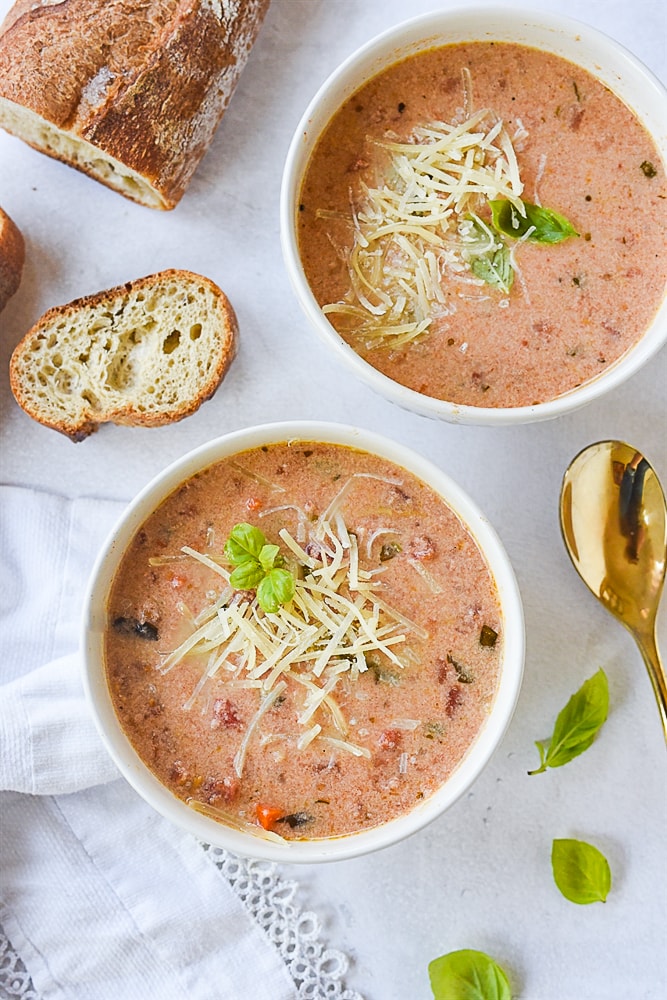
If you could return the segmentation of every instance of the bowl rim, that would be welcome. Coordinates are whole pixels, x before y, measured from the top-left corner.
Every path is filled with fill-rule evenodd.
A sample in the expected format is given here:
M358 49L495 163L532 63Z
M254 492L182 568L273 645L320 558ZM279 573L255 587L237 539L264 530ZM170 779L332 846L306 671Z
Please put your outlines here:
M131 501L110 532L97 557L89 579L81 629L82 677L86 700L103 743L124 778L158 812L202 841L227 849L236 854L269 861L308 863L348 859L375 851L396 843L430 823L462 796L484 768L507 730L517 703L523 674L525 650L524 616L518 584L507 553L488 520L458 484L430 460L407 447L381 435L350 425L316 421L286 421L259 425L228 433L187 452L155 476ZM156 505L193 474L226 457L259 446L287 441L319 441L338 444L382 456L416 475L438 492L471 532L485 558L496 584L503 620L504 645L500 680L489 716L461 763L438 790L408 813L382 825L364 831L325 840L274 842L229 827L196 813L164 786L136 753L119 725L107 685L102 642L107 598L113 577L130 539Z
M667 290L644 334L618 359L598 375L556 397L538 404L514 407L480 407L436 399L409 388L381 373L354 351L325 317L309 286L300 261L297 232L298 201L304 169L321 131L337 108L369 78L414 51L447 43L442 35L456 23L469 23L468 41L491 39L502 33L496 25L500 23L544 33L539 46L535 41L522 43L546 50L580 65L607 85L634 113L651 136L667 165L667 88L652 71L624 45L597 28L568 15L510 5L474 5L431 11L403 21L370 38L344 59L321 84L306 107L293 134L284 163L280 193L280 235L283 260L296 298L319 338L355 376L381 396L412 412L458 424L505 426L551 419L582 407L624 383L667 343ZM558 50L565 40L567 45L589 47L593 53L604 52L608 62L608 70L594 58L578 61ZM645 106L640 110L620 92L626 87L640 87ZM647 124L648 106L661 109L663 127L658 131ZM374 72L356 76L356 82L350 82L354 74L375 59ZM341 92L334 102L330 96L335 89ZM322 115L328 105L332 110Z

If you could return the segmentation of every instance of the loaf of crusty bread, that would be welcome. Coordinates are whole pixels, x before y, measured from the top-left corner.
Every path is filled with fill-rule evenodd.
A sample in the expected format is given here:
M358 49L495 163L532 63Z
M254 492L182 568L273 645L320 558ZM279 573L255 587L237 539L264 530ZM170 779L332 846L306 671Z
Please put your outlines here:
M10 384L17 402L33 418L79 442L105 422L145 426L165 425L190 415L215 392L236 352L237 323L233 308L222 291L211 280L187 271L167 270L48 310L14 349L10 364Z
M24 242L21 232L8 215L0 207L0 312L3 310L8 300L18 289L21 278L25 253Z
M232 94L269 4L269 0L17 0L0 28L0 125L36 148L79 169L135 201L153 208L170 209L179 201L208 146Z

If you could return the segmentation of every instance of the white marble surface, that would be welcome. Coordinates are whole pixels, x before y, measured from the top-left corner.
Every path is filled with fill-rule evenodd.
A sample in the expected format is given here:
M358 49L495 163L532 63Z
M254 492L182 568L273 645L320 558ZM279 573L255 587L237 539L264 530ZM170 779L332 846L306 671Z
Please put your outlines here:
M447 470L485 511L507 547L523 592L527 625L527 670L518 709L505 741L469 794L426 831L378 855L325 867L287 870L301 881L304 900L326 920L329 941L353 957L347 983L372 1000L428 998L427 963L442 952L466 946L487 951L506 967L517 997L534 1000L649 1000L667 995L667 757L651 689L633 641L595 602L574 574L559 538L557 500L562 471L578 449L599 438L621 437L646 452L667 484L666 350L611 396L554 422L499 430L443 425L401 411L354 383L313 337L289 287L279 252L278 213L280 174L291 134L309 97L340 60L383 28L438 5L428 0L274 0L267 21L217 136L188 193L174 213L159 214L140 207L0 133L0 201L27 237L27 261L22 287L0 318L0 481L39 487L60 493L128 499L166 464L194 446L229 430L274 419L313 418L354 422L413 446ZM107 427L78 446L31 421L18 409L8 389L7 362L15 343L47 307L173 265L202 271L228 291L241 324L241 351L219 393L193 417L171 427L149 430ZM575 689L601 665L609 675L612 705L609 721L593 748L565 768L529 778L525 772L537 762L533 740L547 735L557 712ZM619 39L665 80L667 16L663 0L542 0L531 7L569 13ZM570 836L593 841L609 856L615 884L606 904L579 908L562 898L552 883L549 858L552 838ZM662 613L659 632L667 654L667 614Z

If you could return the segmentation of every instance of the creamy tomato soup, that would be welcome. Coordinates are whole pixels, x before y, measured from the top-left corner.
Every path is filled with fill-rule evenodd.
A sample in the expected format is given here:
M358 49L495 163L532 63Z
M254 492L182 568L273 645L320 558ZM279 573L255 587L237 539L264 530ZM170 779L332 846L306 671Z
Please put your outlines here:
M440 47L409 57L372 79L339 109L319 140L305 174L298 214L299 248L306 276L317 300L341 335L367 362L397 382L428 396L472 406L513 407L548 401L592 379L622 356L643 334L663 298L667 279L667 185L659 151L635 115L606 87L585 70L557 56L516 44L483 42Z
M289 839L327 838L373 827L407 812L441 786L460 763L488 715L498 683L504 628L495 583L475 540L442 498L410 473L377 456L336 445L302 442L262 447L216 463L182 484L143 524L123 556L109 595L105 653L108 681L116 713L127 736L144 762L175 795L219 821ZM281 591L282 603L267 611L260 604L265 569L292 584ZM240 565L248 586L240 590L234 575ZM261 539L253 557L242 547ZM230 549L229 537L243 539L241 549Z

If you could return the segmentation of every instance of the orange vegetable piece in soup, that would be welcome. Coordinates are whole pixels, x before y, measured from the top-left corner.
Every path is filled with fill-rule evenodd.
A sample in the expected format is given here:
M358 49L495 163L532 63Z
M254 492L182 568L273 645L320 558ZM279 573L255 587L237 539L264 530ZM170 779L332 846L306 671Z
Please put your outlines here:
M632 111L593 75L560 57L520 45L479 41L420 52L387 69L366 84L338 110L318 141L305 175L300 197L298 229L301 260L315 297L344 339L372 366L399 383L433 398L480 407L517 407L551 400L594 378L621 357L643 335L663 299L667 282L667 187L664 165L654 142Z
M267 446L221 461L183 483L140 527L122 559L109 596L106 659L108 680L118 719L141 758L174 795L222 822L266 836L303 839L338 836L373 827L408 812L445 783L475 739L495 697L503 643L503 623L494 581L474 538L440 496L409 472L379 457L333 444L299 442ZM275 591L262 583L277 573ZM265 610L266 590L277 609ZM181 586L172 585L176 567Z
M258 803L256 807L257 818L260 824L265 830L272 830L277 822L284 817L283 811L277 808Z

